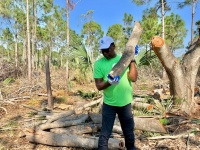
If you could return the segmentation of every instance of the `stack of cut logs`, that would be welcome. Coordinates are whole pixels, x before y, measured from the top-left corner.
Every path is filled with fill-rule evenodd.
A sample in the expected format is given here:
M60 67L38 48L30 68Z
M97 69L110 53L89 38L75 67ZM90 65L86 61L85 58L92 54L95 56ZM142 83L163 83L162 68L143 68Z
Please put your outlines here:
M44 112L38 112L44 119L43 121L31 127L26 128L24 131L27 140L31 142L54 146L76 147L77 148L93 149L97 148L98 142L98 136L100 131L101 125L101 114L96 113L92 113L88 111L84 111L89 107L96 107L99 103L99 107L100 107L102 99L99 99L86 104L81 107L75 108L73 110L69 110L65 112L60 113ZM150 117L134 117L135 125L135 129L147 131L156 132L166 133L164 126L158 121L160 120ZM109 149L119 149L124 147L123 134L119 122L117 117L113 129L113 133L109 141ZM152 109L153 105L147 104L142 105L142 102L137 102L137 98L132 104L133 107L140 108L146 108L147 110Z

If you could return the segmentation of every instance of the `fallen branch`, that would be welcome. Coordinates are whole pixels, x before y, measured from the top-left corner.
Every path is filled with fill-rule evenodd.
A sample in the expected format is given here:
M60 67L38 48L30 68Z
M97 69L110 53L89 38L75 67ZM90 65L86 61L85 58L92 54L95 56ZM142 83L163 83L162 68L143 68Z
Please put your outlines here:
M28 108L37 112L41 111L37 109L27 105L21 104L20 106L27 108Z
M190 137L195 135L193 134L195 133L190 133L192 134L184 134L172 136L162 136L150 137L146 138L150 140L164 139L173 139L182 138L186 138L190 136Z
M28 96L21 96L23 97L18 97L7 99L3 100L6 101L12 101L10 102L17 101L15 102L20 101L22 101L18 99L24 99L22 100L26 99L30 99L32 97Z
M38 96L43 96L47 97L47 94L43 93L38 93Z

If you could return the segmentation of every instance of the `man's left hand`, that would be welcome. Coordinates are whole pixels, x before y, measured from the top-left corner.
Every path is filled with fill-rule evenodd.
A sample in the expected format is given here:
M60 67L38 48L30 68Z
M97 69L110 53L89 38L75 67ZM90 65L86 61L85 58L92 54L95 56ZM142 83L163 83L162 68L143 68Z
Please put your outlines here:
M139 51L139 46L137 44L135 47L135 55L138 55Z

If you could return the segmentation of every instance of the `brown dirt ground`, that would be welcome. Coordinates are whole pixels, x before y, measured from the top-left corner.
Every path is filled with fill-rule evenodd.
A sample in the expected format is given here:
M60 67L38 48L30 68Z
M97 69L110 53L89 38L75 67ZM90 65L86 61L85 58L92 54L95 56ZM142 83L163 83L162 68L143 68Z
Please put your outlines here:
M17 80L9 86L4 86L4 94L9 98L6 103L0 103L0 150L5 150L9 149L13 150L17 149L24 150L73 150L86 150L83 148L55 147L39 144L31 143L24 137L20 137L26 121L33 119L30 114L34 111L21 105L27 105L37 109L42 109L47 103L47 97L43 96L38 96L38 93L45 93L44 75L40 78L36 78L33 84L38 86L28 87L28 81L22 80ZM169 139L168 138L156 140L147 140L145 136L156 135L152 133L148 133L140 131L135 131L136 139L136 145L139 150L200 150L200 133L198 132L193 136L185 138ZM52 76L52 87L54 99L58 101L60 97L67 99L64 103L72 107L79 102L87 102L91 99L85 99L80 96L77 91L80 90L84 92L93 92L97 91L93 83L85 84L77 84L74 82L72 82L72 87L69 93L63 90L64 84L63 74L59 73L58 72L59 76ZM188 122L174 127L173 131L168 132L175 134L185 133L186 130L197 128L198 130L200 129L199 124L193 122ZM152 83L144 83L144 86L139 83L134 84L134 89L140 94L150 93L151 88L144 89L145 85L152 85ZM11 97L28 96L32 95L32 99L24 99L19 101L13 100L13 104L9 103ZM55 108L59 111L67 111L60 108ZM30 89L35 89L32 87L38 87L30 93ZM58 106L62 104L60 103L55 105ZM4 109L6 110L7 114L5 113ZM10 95L7 93L13 93Z

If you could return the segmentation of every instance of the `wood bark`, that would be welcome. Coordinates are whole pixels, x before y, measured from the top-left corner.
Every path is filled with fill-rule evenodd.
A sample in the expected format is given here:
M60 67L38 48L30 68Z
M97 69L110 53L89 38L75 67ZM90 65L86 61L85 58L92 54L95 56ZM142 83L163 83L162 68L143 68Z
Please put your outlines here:
M41 131L29 130L25 130L26 138L27 139L31 142L37 143L54 146L59 146L74 147L79 148L81 147L87 149L97 149L98 145L98 138L96 137L87 137L79 136L71 134L70 135L62 134L58 134L49 132ZM122 149L124 146L123 142L117 139L110 138L108 142L108 148L114 150L118 149Z
M156 132L166 133L166 129L164 127L160 122L160 121L154 118L144 118L134 117L135 129L141 130L145 131ZM100 114L95 114L90 113L89 115L92 120L95 124L101 124L102 122L102 115ZM119 127L119 122L117 121L115 121L115 125L118 125Z
M200 65L200 40L199 38L195 39L192 45L190 45L189 50L184 56L181 63L179 63L179 60L175 57L174 56L172 52L166 44L163 39L157 36L156 36L152 38L152 47L155 53L158 57L159 59L166 71L169 79L170 81L170 95L174 97L174 99L181 99L183 100L182 105L182 111L186 112L189 115L195 117L200 117L195 115L197 113L198 109L196 109L196 113L195 114L191 104L195 103L194 98L194 89L196 76ZM193 113L190 112L193 110Z
M126 47L124 53L122 55L121 59L119 61L113 68L110 72L111 77L118 76L120 76L123 71L127 68L131 61L134 57L134 51L135 47L137 44L139 40L140 36L142 32L142 28L139 22L135 22L135 24L131 35L126 45Z

